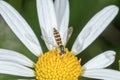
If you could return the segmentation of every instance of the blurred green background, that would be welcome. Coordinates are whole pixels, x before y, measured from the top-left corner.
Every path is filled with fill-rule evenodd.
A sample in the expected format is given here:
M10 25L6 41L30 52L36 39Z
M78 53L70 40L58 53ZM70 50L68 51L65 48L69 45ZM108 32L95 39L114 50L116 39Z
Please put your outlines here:
M119 70L119 66L118 62L120 58L120 13L119 13L112 23L109 26L88 48L79 55L77 56L82 58L82 64L83 64L95 56L107 50L113 50L117 53L115 62L110 66L109 67L109 68ZM93 15L103 8L108 5L114 4L115 5L120 6L120 0L70 0L70 19L69 26L73 26L74 27L74 31L70 40L68 43L67 47L70 49L75 39L84 26ZM27 21L31 26L41 43L42 47L44 51L48 51L47 50L44 43L43 42L40 37L41 35L39 26L38 21L36 7L36 0L4 0L7 1L9 3L19 11L19 12ZM35 61L36 61L36 57L30 53L26 47L20 42L14 34L9 28L8 26L2 18L0 15L0 48L3 48L17 51L22 53L30 58ZM5 75L1 74L0 76L0 80L14 80L18 78L23 78L21 77ZM80 80L95 80L93 79L81 78Z

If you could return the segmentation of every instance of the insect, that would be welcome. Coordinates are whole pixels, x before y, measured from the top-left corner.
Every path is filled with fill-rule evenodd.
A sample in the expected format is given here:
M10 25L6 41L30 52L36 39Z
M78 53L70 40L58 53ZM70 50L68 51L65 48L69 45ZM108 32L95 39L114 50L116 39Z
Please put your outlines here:
M53 28L53 33L57 44L60 50L60 53L61 55L66 53L65 50L64 46L62 42L61 37L59 33L56 28Z

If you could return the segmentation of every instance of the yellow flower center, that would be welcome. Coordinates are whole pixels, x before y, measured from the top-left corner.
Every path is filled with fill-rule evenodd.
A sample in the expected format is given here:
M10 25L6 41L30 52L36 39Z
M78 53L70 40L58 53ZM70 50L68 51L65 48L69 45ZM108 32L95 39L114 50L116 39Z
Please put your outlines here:
M37 80L78 80L78 77L81 76L82 72L82 68L80 64L80 62L77 58L77 57L74 56L72 52L68 51L68 49L64 50L67 52L63 55L60 55L60 50L58 49L54 49L56 50L51 50L47 52L41 56L39 58L35 65L36 77Z

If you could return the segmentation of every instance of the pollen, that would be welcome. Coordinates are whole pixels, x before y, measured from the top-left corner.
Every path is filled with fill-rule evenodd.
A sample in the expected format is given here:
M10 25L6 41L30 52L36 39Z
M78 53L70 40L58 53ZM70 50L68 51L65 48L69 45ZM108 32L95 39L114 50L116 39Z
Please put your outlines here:
M54 49L56 50L51 50L47 52L41 56L39 58L35 65L35 71L36 79L39 80L78 80L78 77L80 77L82 73L82 68L80 64L80 60L76 59L78 58L74 56L72 52L68 51L68 49L64 50L67 52L65 54L61 55L60 56L60 52L59 49Z

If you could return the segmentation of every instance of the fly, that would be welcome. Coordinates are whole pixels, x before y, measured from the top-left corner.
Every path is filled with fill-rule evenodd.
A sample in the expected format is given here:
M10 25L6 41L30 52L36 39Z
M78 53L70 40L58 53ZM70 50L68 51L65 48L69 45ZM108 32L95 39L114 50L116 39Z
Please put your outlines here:
M60 50L60 53L61 55L66 53L65 50L64 46L62 42L61 37L57 29L55 28L53 28L53 33L57 44Z

